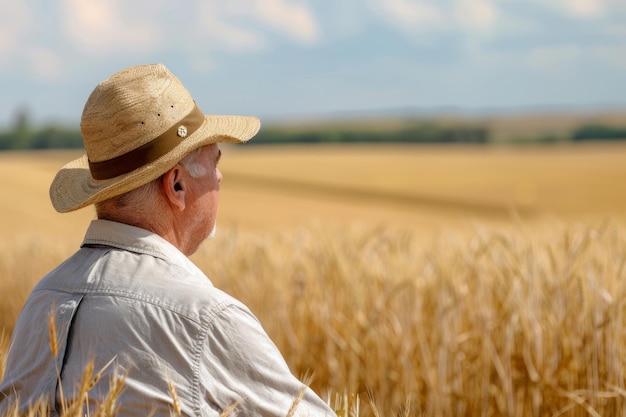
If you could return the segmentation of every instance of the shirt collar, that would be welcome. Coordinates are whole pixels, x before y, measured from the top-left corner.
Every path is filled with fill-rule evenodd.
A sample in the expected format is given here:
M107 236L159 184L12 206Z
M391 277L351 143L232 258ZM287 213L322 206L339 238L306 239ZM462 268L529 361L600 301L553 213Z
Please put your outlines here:
M126 224L108 220L96 219L91 222L87 230L85 237L81 246L96 245L103 245L121 249L137 253L150 255L180 266L192 272L198 272L204 276L204 274L185 255L169 242L158 235L148 230Z

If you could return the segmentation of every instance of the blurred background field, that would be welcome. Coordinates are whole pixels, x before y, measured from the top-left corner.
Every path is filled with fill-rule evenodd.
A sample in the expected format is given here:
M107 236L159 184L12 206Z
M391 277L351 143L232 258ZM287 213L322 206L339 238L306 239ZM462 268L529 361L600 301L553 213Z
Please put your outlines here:
M437 230L467 228L473 222L526 227L545 226L554 221L575 221L596 222L605 219L625 220L626 211L626 142L595 142L541 146L513 146L382 144L344 144L272 146L223 146L224 157L221 167L224 176L219 217L219 226L255 230L278 230L302 225L312 221L390 225L428 235ZM0 229L5 237L30 234L71 237L78 241L94 212L90 208L64 215L54 213L47 196L47 188L56 171L66 162L79 156L81 151L62 151L0 152L0 172L5 180L2 185Z

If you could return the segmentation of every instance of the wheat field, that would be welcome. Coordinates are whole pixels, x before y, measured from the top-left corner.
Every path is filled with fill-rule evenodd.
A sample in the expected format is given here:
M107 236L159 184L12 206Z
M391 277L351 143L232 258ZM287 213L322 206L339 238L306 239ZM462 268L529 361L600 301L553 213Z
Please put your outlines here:
M220 287L245 302L259 318L296 375L315 374L310 385L342 415L383 416L617 416L626 414L626 315L626 147L622 144L509 148L505 147L369 146L223 147L223 176L217 238L205 243L192 259ZM47 199L47 187L57 169L77 152L0 153L0 172L5 180L0 186L0 323L4 337L0 338L0 375L3 371L8 338L25 297L38 279L76 249L93 214L91 208L64 215L54 213Z

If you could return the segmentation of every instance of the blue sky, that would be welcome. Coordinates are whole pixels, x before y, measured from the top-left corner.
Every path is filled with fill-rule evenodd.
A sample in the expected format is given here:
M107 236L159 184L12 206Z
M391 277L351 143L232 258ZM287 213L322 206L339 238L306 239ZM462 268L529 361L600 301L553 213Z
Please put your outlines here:
M505 111L534 108L573 108L626 107L626 1L620 0L143 0L0 0L0 127L12 121L18 108L27 108L36 122L78 123L84 102L97 83L121 68L142 63L163 62L184 82L205 113L254 115L272 121L347 114L403 111L434 112L452 108L464 111Z

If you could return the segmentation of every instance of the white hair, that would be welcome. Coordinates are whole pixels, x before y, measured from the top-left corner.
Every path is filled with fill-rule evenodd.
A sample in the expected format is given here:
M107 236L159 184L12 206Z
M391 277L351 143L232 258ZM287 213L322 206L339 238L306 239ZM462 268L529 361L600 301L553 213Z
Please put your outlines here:
M200 152L202 148L199 148L194 151L186 156L180 161L180 165L184 167L192 178L200 178L206 176L208 173L207 167L201 163L197 162L196 159Z

